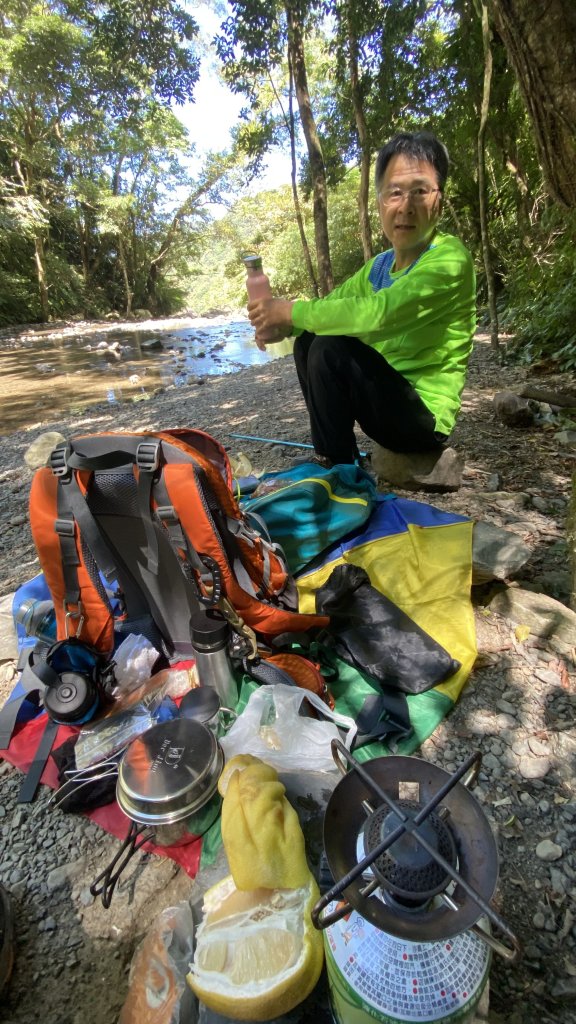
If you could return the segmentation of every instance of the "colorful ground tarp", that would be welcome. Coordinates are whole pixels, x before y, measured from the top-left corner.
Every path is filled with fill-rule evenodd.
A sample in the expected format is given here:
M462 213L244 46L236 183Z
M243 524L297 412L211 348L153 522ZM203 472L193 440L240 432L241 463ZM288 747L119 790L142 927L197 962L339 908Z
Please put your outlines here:
M470 597L471 579L472 523L459 516L439 510L429 505L392 496L379 496L369 522L331 546L299 575L300 608L305 612L315 612L314 593L325 582L336 565L347 561L362 566L368 573L371 583L402 609L462 664L460 670L447 681L424 693L407 697L413 734L395 746L394 753L412 754L433 731L455 704L470 672L476 655L474 621ZM337 711L353 717L357 715L367 695L378 692L378 686L339 659L339 679L331 684ZM0 752L0 756L25 771L31 763L47 719L44 713L26 722L20 722L8 749ZM206 836L184 846L166 848L149 845L144 848L172 858L193 877L198 869L201 857L207 863L219 842L219 825L218 821ZM129 822L114 802L91 813L90 817L108 831L122 839L126 836ZM372 743L357 750L356 757L361 761L391 753L382 743ZM239 708L244 707L255 684L245 676L241 685ZM56 767L50 759L41 780L52 787L57 784ZM74 730L61 726L54 747L60 746Z
M315 612L315 591L323 585L337 565L347 562L364 567L373 585L401 608L462 664L460 670L447 681L424 693L407 697L413 735L399 742L395 748L395 753L410 754L430 735L456 702L472 668L476 655L474 618L471 602L472 522L461 517L412 500L380 496L367 526L333 545L297 577L301 611ZM332 686L338 712L356 717L366 695L379 691L377 687L351 668L342 664L338 681ZM373 743L357 751L359 761L391 752L380 743Z

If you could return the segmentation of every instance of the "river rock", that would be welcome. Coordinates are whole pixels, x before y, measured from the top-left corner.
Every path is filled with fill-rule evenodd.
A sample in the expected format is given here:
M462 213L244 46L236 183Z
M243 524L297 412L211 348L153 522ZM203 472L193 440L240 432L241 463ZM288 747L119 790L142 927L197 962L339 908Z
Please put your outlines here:
M461 484L464 460L461 454L448 447L436 452L408 453L397 453L376 444L372 453L372 467L379 480L410 490L418 490L441 493L458 490Z
M540 860L547 861L555 861L562 857L563 853L562 847L548 839L545 839L538 844L535 851L536 855Z
M556 441L567 447L576 448L576 430L566 429L555 434L554 436Z
M535 410L536 406L530 401L521 397L510 391L498 392L494 397L493 402L494 411L498 419L508 426L517 427L528 427L533 425L535 421Z
M526 590L518 587L510 587L497 591L488 604L490 609L510 619L516 624L528 625L532 634L552 641L557 640L573 649L576 644L576 613L560 602L544 594Z
M491 523L481 521L474 523L473 532L472 565L472 585L479 585L495 579L503 580L514 577L530 558L532 551L517 534L499 527Z
M0 661L10 661L18 657L18 652L16 632L13 620L12 609L14 594L8 594L0 599Z
M33 470L46 465L50 455L55 447L65 440L64 436L56 431L48 431L38 436L29 446L24 455L24 460L27 466Z
M547 758L524 755L520 758L518 768L520 774L522 778L536 780L545 778L550 768L550 762Z

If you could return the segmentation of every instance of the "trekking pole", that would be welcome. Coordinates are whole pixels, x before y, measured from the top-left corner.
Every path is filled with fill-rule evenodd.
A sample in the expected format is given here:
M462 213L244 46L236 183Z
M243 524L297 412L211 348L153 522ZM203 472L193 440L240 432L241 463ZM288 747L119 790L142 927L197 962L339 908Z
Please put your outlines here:
M304 448L313 450L314 446L311 444L270 438L251 435L247 435L236 433L229 433L228 436L240 439L268 443L282 446L286 446ZM368 453L359 451L359 455L363 457Z
M306 443L300 443L292 441L288 441L250 435L245 435L237 433L230 433L228 436L240 439L247 440L264 442L279 445L312 449L314 445Z

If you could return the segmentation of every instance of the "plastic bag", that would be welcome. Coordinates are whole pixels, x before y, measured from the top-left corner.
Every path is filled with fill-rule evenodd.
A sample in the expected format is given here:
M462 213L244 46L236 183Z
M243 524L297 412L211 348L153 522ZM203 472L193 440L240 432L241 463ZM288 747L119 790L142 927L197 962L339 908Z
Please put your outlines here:
M155 724L153 712L142 703L128 710L115 714L99 721L92 726L84 726L77 739L75 750L77 769L85 769L92 765L105 761L126 747L130 742Z
M251 695L245 709L238 717L226 736L219 739L227 760L240 753L249 753L260 758L278 770L288 770L329 771L335 768L331 752L331 740L340 738L337 725L348 731L346 746L351 744L357 730L353 719L330 710L320 697L309 691L283 684L263 685ZM306 716L306 705L312 705L322 716L322 720Z
M177 668L163 669L148 679L136 689L122 695L115 700L111 714L116 714L142 703L147 706L155 707L164 697L169 696L174 699L181 697L197 684L194 680L194 666L187 668Z
M128 634L114 653L116 685L113 691L113 696L117 698L141 686L152 674L153 667L158 660L159 655L157 649L142 635Z
M121 697L104 718L83 727L76 743L76 759L78 768L84 769L92 765L106 760L125 747L140 734L167 717L173 717L179 713L173 698L181 696L191 688L189 670L163 670L144 682L138 689Z
M134 954L130 969L128 994L121 1011L118 1024L195 1024L198 1018L197 1003L185 979L192 959L194 930L191 908L186 900L174 907L166 908L152 924L148 933Z

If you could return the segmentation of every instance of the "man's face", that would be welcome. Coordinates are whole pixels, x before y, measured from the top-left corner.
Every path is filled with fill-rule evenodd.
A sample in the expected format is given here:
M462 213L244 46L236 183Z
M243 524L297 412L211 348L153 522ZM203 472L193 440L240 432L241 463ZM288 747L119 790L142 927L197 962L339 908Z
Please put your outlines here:
M380 182L378 200L381 225L394 250L396 269L402 269L410 265L427 247L434 233L441 211L441 197L436 170L430 162L396 154L390 161Z

